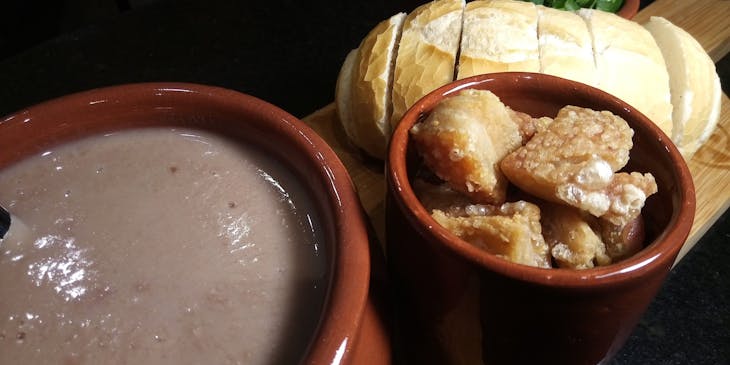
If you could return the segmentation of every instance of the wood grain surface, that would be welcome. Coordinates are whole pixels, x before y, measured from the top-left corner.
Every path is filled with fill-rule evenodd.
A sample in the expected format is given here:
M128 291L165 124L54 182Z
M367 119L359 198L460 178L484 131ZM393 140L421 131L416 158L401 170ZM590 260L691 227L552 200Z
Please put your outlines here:
M696 0L688 1L666 0L658 0L646 7L632 19L639 23L644 23L652 16L662 16L691 34L695 37L708 53L715 63L730 52L730 0Z
M705 145L698 151L688 163L694 180L697 198L697 207L695 221L690 236L678 257L678 262L730 205L730 100L727 95L723 95L720 121L715 132ZM349 143L340 125L334 104L330 104L306 117L304 121L320 134L333 148L347 168L356 187L363 206L369 217L380 243L384 244L384 208L385 188L384 167L382 162L369 159ZM704 0L688 1L658 0L638 13L634 20L641 24L654 15L662 16L689 32L699 41L711 57L716 62L730 51L730 0Z

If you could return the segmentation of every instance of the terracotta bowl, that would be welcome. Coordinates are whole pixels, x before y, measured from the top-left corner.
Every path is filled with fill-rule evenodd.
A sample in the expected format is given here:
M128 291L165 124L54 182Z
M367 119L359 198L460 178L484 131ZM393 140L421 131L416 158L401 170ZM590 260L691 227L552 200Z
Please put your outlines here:
M157 126L186 127L219 133L265 150L295 172L309 188L318 207L327 240L326 251L330 259L329 288L317 330L313 335L302 363L312 364L349 363L360 328L367 301L370 269L369 247L364 217L351 181L342 163L326 143L301 121L271 104L247 95L219 88L192 84L170 83L150 83L103 88L64 97L23 110L0 120L0 169L27 157L41 153L50 147L88 136L127 129Z
M468 363L505 364L555 363L560 364L596 364L610 358L622 345L659 289L689 233L695 213L695 194L691 176L683 159L668 137L644 116L629 105L606 93L586 85L547 75L526 73L496 73L460 80L435 90L419 101L406 113L393 135L387 158L386 234L392 281L396 295L397 341L404 357L418 364L463 361ZM624 118L634 130L633 146L627 171L651 172L656 179L659 191L648 199L643 211L646 227L645 247L636 255L608 266L584 270L544 269L516 264L487 253L454 236L431 218L414 194L410 180L421 163L409 140L409 129L426 115L442 99L464 88L489 89L515 110L522 111L534 116L555 116L559 109L568 104L610 111Z
M624 0L624 4L622 6L616 14L624 18L628 19L632 19L638 12L640 5L640 0Z

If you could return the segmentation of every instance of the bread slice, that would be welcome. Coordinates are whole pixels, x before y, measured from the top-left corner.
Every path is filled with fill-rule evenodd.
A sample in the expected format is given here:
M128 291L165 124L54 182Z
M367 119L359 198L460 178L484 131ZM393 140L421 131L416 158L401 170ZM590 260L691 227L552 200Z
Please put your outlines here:
M398 13L374 27L363 40L358 48L351 51L344 61L337 79L335 98L338 116L347 136L358 147L373 157L384 159L390 134L391 94L392 76L396 52L405 13Z
M538 47L537 24L537 11L534 3L508 0L479 0L468 3L465 11L457 78L460 79L479 74L509 71L521 71L538 72L540 68Z
M593 47L596 70L599 77L597 84L599 88L616 96L634 107L649 118L671 138L673 129L672 116L672 107L670 99L669 75L662 53L652 35L638 23L625 19L615 14L591 9L582 9L577 12L586 20L593 42Z
M591 37L586 24L580 16L572 12L541 6L537 6L538 22L537 29L540 65L540 72L580 82L592 86L596 86L598 78L594 61Z
M392 97L393 112L391 119L391 127L395 128L403 115L417 100L440 86L453 81L456 56L458 50L462 24L463 9L465 4L464 0L438 0L419 6L406 17L398 50L394 75Z
M689 159L711 134L717 124L719 117L720 101L722 92L718 75L714 64L709 56L695 38L685 31L664 18L653 16L643 25L652 35L661 49L669 71L670 77L671 100L674 107L673 114L673 132L672 139L679 148L685 158Z
M396 50L406 13L398 13L374 27L361 43L359 47L358 57L353 66L353 71L351 90L351 122L357 130L356 144L370 155L380 159L384 159L390 134L391 98L391 85Z

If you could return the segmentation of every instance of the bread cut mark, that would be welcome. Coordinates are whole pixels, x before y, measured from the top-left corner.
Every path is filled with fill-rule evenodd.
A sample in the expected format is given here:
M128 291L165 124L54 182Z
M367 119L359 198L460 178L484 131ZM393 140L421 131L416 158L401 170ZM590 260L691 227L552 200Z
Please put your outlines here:
M437 88L452 81L461 29L463 9L465 5L464 0L438 0L420 6L410 13L405 19L395 63L392 91L392 104L391 129L395 129L404 113L420 98Z
M455 54L452 81L458 80L459 67L460 63L459 63L461 52L461 46L464 28L464 18L466 10L466 5L462 8L461 17L461 23L459 29L459 33L457 41L457 49Z
M596 87L596 71L593 47L593 40L585 20L575 13L541 6L537 6L538 21L537 27L540 67L540 72L576 81Z
M357 59L354 66L351 88L351 115L354 133L358 137L354 141L356 145L372 156L383 160L385 156L390 133L389 121L391 104L390 96L392 67L394 55L394 49L405 17L405 13L399 13L381 22L373 28L363 40L360 45Z
M649 32L637 23L623 18L615 14L589 9L581 9L577 13L585 19L593 40L593 50L598 78L597 87L616 96L634 107L649 118L671 138L673 129L672 114L672 105L670 101L669 76L664 58L657 44Z
M544 32L544 24L542 24L543 20L545 16L543 13L542 6L538 6L537 8L538 20L537 24L538 44L538 56L540 63L539 73L545 73L544 70L546 68L543 61L544 56L543 55L543 47L541 43L543 37L541 36Z
M603 50L598 50L596 47L597 44L592 25L590 19L592 12L583 10L583 11L579 10L577 13L584 22L586 28L588 32L590 38L593 61L593 66L597 73L598 64L597 60L599 54L603 52ZM592 86L596 87L600 87L598 78L595 78Z
M396 62L398 52L403 30L404 22L406 15L405 13L400 13L399 23L397 27L397 32L395 33L395 37L393 41L393 46L389 55L388 78L386 93L386 117L383 122L386 129L387 127L387 133L388 139L393 131L390 121L393 113L392 94L392 88L394 77L394 73Z
M652 17L644 26L652 35L660 47L665 59L670 76L670 82L671 100L674 107L673 114L673 134L672 139L679 148L685 158L689 159L712 132L719 116L719 97L721 93L718 89L719 78L716 72L714 63L696 39L687 32L661 17Z
M459 63L457 79L461 79L475 75L495 72L516 71L539 72L540 68L537 27L537 8L533 3L527 2L504 0L479 0L468 3L464 14L463 27L460 46Z

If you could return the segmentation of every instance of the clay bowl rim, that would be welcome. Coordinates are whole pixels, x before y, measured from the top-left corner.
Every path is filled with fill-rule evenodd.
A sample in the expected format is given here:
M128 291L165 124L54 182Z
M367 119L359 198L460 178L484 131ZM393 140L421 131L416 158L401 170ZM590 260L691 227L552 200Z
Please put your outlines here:
M414 104L406 113L392 135L386 162L387 194L391 195L395 203L390 209L400 209L398 213L386 212L386 214L403 214L414 229L425 237L476 266L503 276L540 285L559 288L573 288L591 290L637 279L661 265L670 267L687 238L693 222L695 211L695 193L691 174L682 156L669 138L645 116L623 101L601 90L573 81L545 74L522 72L505 72L475 76L452 82L432 91ZM517 264L488 253L460 239L438 224L423 207L413 191L408 176L406 152L408 148L409 129L440 100L449 95L467 88L489 89L489 83L501 83L513 89L528 85L542 89L575 91L608 101L612 110L624 110L632 117L627 120L632 127L638 125L657 138L665 153L671 161L673 174L676 178L679 208L673 212L664 231L636 255L611 265L581 270L561 268L540 268ZM406 210L412 214L404 214L402 210Z
M248 94L216 86L179 82L149 82L114 85L77 92L51 99L20 110L0 119L0 133L14 125L20 127L33 123L34 119L47 119L52 115L60 116L56 125L63 123L69 124L68 130L74 128L64 112L71 110L74 116L93 115L99 103L113 105L125 102L126 110L149 106L141 111L156 119L151 106L172 107L176 106L189 116L196 116L183 107L186 100L203 103L211 110L218 110L220 114L233 113L237 116L253 115L262 122L255 121L274 133L281 134L282 138L296 145L296 150L308 154L312 166L318 167L316 180L322 182L321 188L329 198L329 203L321 205L330 211L334 224L335 252L330 252L328 288L319 320L302 358L302 363L327 362L343 357L347 359L355 345L363 318L368 297L370 270L369 244L365 220L353 183L342 162L328 144L312 129L299 119L273 104ZM38 149L61 144L106 132L126 130L141 126L117 126L101 127L101 132L70 132L73 136L63 135L37 147L30 143L20 149L27 152L16 152L5 148L0 154L0 170L36 153ZM152 127L161 125L146 123L140 127ZM202 124L191 128L205 128ZM130 118L120 115L118 119ZM163 124L171 127L177 124Z
M630 20L637 15L640 5L640 0L625 0L623 4L620 9L616 13L616 14L626 19Z

